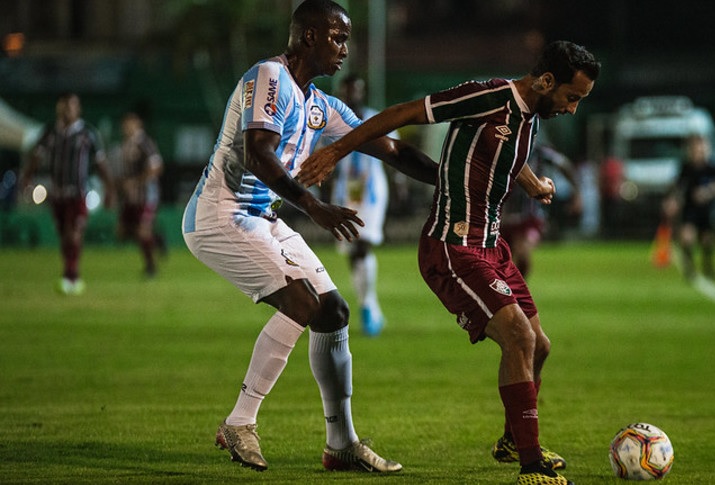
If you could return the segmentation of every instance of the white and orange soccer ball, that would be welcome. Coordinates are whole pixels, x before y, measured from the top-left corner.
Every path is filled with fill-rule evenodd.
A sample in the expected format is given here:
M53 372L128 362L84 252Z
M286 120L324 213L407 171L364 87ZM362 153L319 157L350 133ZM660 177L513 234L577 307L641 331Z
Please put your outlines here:
M609 457L614 474L618 477L631 480L656 480L661 479L669 473L674 460L674 454L673 447L667 435L659 428L647 423L633 423L620 430L611 441Z

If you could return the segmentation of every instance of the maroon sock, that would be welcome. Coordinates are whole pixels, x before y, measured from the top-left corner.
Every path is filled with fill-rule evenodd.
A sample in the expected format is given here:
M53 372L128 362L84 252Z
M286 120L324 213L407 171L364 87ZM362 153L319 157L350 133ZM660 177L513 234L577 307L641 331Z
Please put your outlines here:
M77 280L79 277L79 262L82 246L81 248L81 244L69 243L67 246L65 254L65 265L66 269L65 272L67 278L73 281Z
M505 415L504 436L513 441L513 436L508 414L505 409ZM534 383L535 388L538 400L538 394L540 390L542 380L539 376Z
M530 464L542 458L538 435L537 389L535 383L530 381L503 386L498 389L506 411L507 419L511 426L511 430L520 458L520 465Z
M63 242L61 245L61 252L64 266L63 277L73 281L78 278L78 269L79 249L76 244L69 242Z
M144 259L145 263L145 269L148 271L152 271L155 269L154 252L155 242L154 244L154 240L151 236L150 238L140 240L140 245Z

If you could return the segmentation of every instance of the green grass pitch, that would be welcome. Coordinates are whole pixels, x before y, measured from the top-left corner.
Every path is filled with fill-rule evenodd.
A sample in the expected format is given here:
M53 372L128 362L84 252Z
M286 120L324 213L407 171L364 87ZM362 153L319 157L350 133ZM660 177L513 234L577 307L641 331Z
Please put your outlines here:
M499 350L492 341L473 345L420 279L414 246L389 246L378 250L380 278L379 289L388 324L381 337L362 337L355 317L350 337L354 363L353 414L360 437L372 437L376 451L401 462L405 471L393 476L325 472L319 463L325 434L319 395L309 370L305 335L298 343L280 380L261 408L258 425L269 470L260 474L230 462L227 453L213 448L214 430L233 406L256 336L272 310L253 303L222 279L201 265L184 248L174 248L156 280L141 281L139 251L133 248L87 248L82 264L88 292L80 297L61 297L52 290L60 265L57 249L0 251L0 483L169 483L447 483L514 484L519 467L493 462L489 448L502 430L502 411L496 385ZM569 463L564 475L578 484L616 484L606 455L611 437L624 425L637 421L651 422L667 432L675 448L675 462L667 484L712 484L715 470L715 303L685 284L675 268L657 269L650 264L647 243L575 243L544 245L536 251L531 287L554 348L545 369L540 402L541 443L561 453ZM327 246L317 249L332 276L353 308L355 300L345 259Z

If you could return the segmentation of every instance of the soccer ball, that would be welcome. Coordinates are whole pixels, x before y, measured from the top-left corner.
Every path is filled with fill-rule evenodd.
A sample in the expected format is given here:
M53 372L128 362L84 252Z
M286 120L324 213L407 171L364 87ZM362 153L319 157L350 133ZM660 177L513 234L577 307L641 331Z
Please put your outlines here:
M674 453L672 445L667 435L658 427L645 423L633 423L620 430L611 441L609 457L614 474L618 477L631 480L654 480L661 479L668 474L672 466L674 458Z

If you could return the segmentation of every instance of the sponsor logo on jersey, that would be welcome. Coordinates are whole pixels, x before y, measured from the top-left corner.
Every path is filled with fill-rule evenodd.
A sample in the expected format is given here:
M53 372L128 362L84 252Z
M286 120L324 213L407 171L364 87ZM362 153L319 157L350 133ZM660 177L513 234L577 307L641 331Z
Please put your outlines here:
M266 103L264 106L265 113L271 117L275 115L277 111L277 107L275 103L278 87L278 80L276 79L269 78L269 86L267 94Z
M501 221L498 220L491 222L489 231L491 236L499 233L500 226L500 222Z
M248 109L252 107L253 98L255 82L254 80L250 80L245 83L243 87L243 108Z
M461 237L463 237L467 235L469 231L469 224L465 221L461 221L456 223L455 223L453 227L453 232L457 235Z
M324 273L325 271L325 270L324 266L321 266L315 269L316 273Z
M291 257L286 253L284 249L281 249L281 255L285 260L288 265L298 267L299 265L291 259Z
M489 285L493 290L499 293L507 296L511 296L512 292L510 288L505 281L496 279Z
M308 127L315 130L323 128L326 124L325 114L323 110L317 105L313 105L310 109L308 119Z
M508 126L504 125L500 125L495 128L497 132L495 135L495 137L504 141L508 141L508 135L512 134L512 132Z

